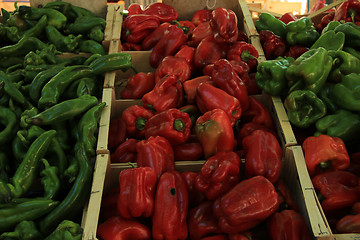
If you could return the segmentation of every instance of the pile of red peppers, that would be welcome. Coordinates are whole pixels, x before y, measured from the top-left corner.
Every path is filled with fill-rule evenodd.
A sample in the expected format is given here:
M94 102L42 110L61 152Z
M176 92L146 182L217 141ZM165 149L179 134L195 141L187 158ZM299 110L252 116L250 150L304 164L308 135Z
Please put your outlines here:
M111 119L108 143L112 163L130 163L134 166L121 171L119 178L119 186L103 195L100 220L97 235L101 240L120 239L181 239L234 240L257 239L257 234L261 233L269 239L311 239L311 234L287 186L280 178L283 153L272 116L265 104L254 95L260 93L254 78L256 70L258 53L255 47L248 42L248 36L237 27L237 16L232 10L219 7L213 10L199 10L195 12L191 21L175 21L178 15L171 6L160 3L147 5L143 10L136 4L131 5L123 26L123 34L127 35L123 40L123 50L151 50L149 64L156 69L153 73L137 73L129 77L127 84L120 93L122 99L141 99L141 104L128 106L117 119ZM200 170L180 172L174 167L177 161L204 161ZM127 48L130 43L138 49ZM140 28L132 30L133 24ZM138 23L130 23L138 18ZM147 19L142 25L141 19Z

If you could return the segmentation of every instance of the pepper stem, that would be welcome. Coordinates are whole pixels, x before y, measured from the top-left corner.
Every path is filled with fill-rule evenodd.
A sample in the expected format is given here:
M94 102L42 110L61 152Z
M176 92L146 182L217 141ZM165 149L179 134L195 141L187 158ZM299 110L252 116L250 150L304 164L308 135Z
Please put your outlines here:
M318 167L321 169L329 169L331 166L331 161L325 161L320 163L319 162Z
M176 193L176 189L175 188L171 188L170 191L170 193L173 197Z
M242 60L246 62L251 59L257 59L255 56L251 55L249 51L245 50L241 52L241 56L240 56Z
M176 131L181 132L185 127L185 125L183 121L181 120L183 119L176 119L174 122L173 126L175 130L178 130Z
M144 130L145 126L145 124L147 121L147 119L142 117L138 117L135 121L135 126L138 130L142 131L140 130Z

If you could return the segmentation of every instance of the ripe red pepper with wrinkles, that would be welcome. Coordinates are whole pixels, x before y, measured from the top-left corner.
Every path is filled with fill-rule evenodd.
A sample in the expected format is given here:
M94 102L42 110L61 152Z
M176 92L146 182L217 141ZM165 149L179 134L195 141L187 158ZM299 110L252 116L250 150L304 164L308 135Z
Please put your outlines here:
M138 140L133 138L130 138L128 139L117 147L114 152L110 155L112 164L113 163L119 163L136 162L136 158L137 154L136 147Z
M182 83L186 81L190 78L191 74L190 66L186 60L185 58L173 56L166 56L160 63L155 72L155 83L159 82L160 80L161 79L169 75L173 75L177 77L178 81Z
M151 15L157 17L160 21L161 22L170 22L177 19L178 17L178 12L171 6L167 4L160 2L154 2L145 6L142 13L145 14Z
M187 104L195 104L196 100L196 93L198 86L202 83L208 83L212 85L215 85L214 81L211 78L211 76L200 76L195 78L194 78L184 82L183 84L184 92L186 96L186 100Z
M141 43L142 49L145 50L149 50L153 48L161 38L164 34L168 27L168 26L172 25L168 22L163 22L165 23L160 24L157 28L146 36Z
M122 26L122 39L127 42L134 43L140 43L148 34L156 29L160 24L160 22L158 18L154 16L142 14L135 14L125 18L125 19Z
M175 57L177 57L184 58L187 62L189 64L190 70L191 73L195 72L196 69L194 61L195 55L195 51L196 49L187 45L182 45L179 50L175 55Z
M205 67L207 65L213 63L226 56L226 52L225 45L216 42L213 36L211 36L211 35L201 40L195 51L194 60L195 66L201 69Z
M254 122L262 125L270 129L275 129L275 123L269 111L264 104L253 96L249 96L249 107L247 111L244 111L241 118L244 123L247 122Z
M227 60L231 60L242 61L246 62L249 66L251 71L255 69L258 63L257 59L259 56L259 54L255 47L251 44L244 41L240 41L236 42L232 45L227 53Z
M212 16L212 10L208 9L200 9L202 10L198 10L193 14L191 22L196 26L204 22L209 22Z
M236 42L237 41L238 33L237 21L238 22L235 12L230 9L222 8L223 7L218 7L212 11L210 20L210 24L214 34L214 38L216 42L221 43L231 44Z
M140 138L144 138L145 134L145 130L146 122L154 115L152 111L143 107L144 106L136 105L132 105L128 107L122 112L122 118L126 125L127 132L127 136L140 139Z
M279 36L275 35L272 31L266 30L261 30L259 36L261 44L262 44L266 59L275 59L280 56L284 56L286 51L286 45L285 41L280 38Z
M193 30L191 40L189 44L194 47L198 46L199 43L205 38L209 36L213 36L213 30L211 29L210 22L205 22L201 23Z
M184 172L182 172L181 175L185 181L187 185L188 189L189 203L189 209L190 209L199 205L206 201L206 198L204 194L198 191L195 187L195 180L199 173L198 172L186 171Z
M147 73L143 72L139 72L138 74L132 75L128 77L126 86L125 87L121 92L120 94L122 99L141 99L145 94L149 92L154 88L155 84L155 76L153 72L149 72Z

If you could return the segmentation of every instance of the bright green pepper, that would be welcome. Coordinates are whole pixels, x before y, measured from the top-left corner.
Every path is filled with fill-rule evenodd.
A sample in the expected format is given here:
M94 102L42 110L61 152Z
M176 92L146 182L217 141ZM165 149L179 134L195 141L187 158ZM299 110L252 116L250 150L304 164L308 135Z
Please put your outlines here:
M99 26L103 29L105 29L106 23L105 19L98 17L92 17L82 16L77 18L76 18L75 22L71 24L69 24L67 28L70 33L75 34L87 34L91 31L90 30L97 26Z
M23 64L24 66L31 65L44 65L46 64L45 60L40 57L39 55L32 51L29 52L29 53L25 55L24 60L24 64Z
M360 97L359 93L360 89L360 74L352 73L343 77L342 81L339 83L335 84L333 88L332 87L332 92L331 94L336 104L342 108L352 111L360 111Z
M284 105L287 111L287 115L291 124L292 124L300 128L306 128L310 126L326 114L326 107L322 100L318 98L316 94L309 90L297 90L290 93L286 98L284 102Z
M63 220L58 226L49 236L44 239L47 240L81 240L82 238L83 230L80 225L72 221L67 220Z
M308 17L304 17L296 21L292 21L286 24L286 32L287 30L286 37L287 42L290 46L295 45L301 45L306 47L310 47L319 37L319 33L318 33L313 25L312 21Z
M277 96L284 92L287 87L287 81L285 76L286 70L294 61L294 58L283 58L281 57L274 60L269 60L258 63L257 70L255 77L257 85L266 93L273 96Z
M44 196L45 199L54 199L58 193L60 189L60 180L58 174L58 168L54 166L50 166L50 165L46 159L41 159L43 163L45 168L40 172L41 180L42 185L43 183L45 195Z
M355 57L359 59L360 59L360 51L357 51L356 49L349 47L344 46L343 49L343 51L345 51L351 54Z
M128 69L132 69L136 71L134 66L132 63L132 57L130 54L126 53L113 53L100 57L97 58L89 64L89 67L93 70L95 74L103 74L107 72L115 71L116 70L120 70L124 72L128 70Z
M338 137L342 139L346 143L351 143L355 141L358 141L358 137L360 133L360 115L343 109L340 109L333 114L328 115L318 120L315 125L317 130L314 135L317 136L321 134L325 134L334 137Z
M49 46L37 38L33 37L24 37L19 40L16 44L10 45L5 46L0 48L0 56L25 56L29 51L33 51L45 49L45 48Z
M14 83L10 81L4 72L0 71L0 82L4 82L4 91L15 101L23 106L27 108L31 107L31 105L30 103L20 90L18 89Z
M355 23L351 22L346 22L336 27L334 30L336 33L339 32L343 32L345 35L345 42L344 46L358 48L356 47L360 46L360 26L357 26Z
M22 37L40 37L44 30L48 22L48 17L45 15L41 17L33 27L25 31L22 35Z
M264 12L259 15L259 21L258 19L255 23L255 26L258 32L260 33L261 30L268 30L272 31L275 35L279 36L284 39L286 38L286 34L287 32L286 28L286 24L272 15Z
M344 51L338 50L340 51L329 51L329 55L333 58L333 65L330 73L327 79L327 81L338 83L342 81L343 77L351 73L360 73L360 59L359 59L355 57L351 54Z
M98 54L105 55L106 53L106 52L103 46L98 42L91 39L87 39L89 40L81 40L79 43L79 48L80 52L86 52L94 54Z
M33 199L3 208L0 209L0 232L3 232L11 230L19 223L24 220L31 221L35 220L45 215L55 208L59 203L59 202L51 200L45 199Z
M326 49L327 50L340 50L343 48L345 41L345 34L341 32L334 33L336 32L333 30L328 30L327 32L323 34L314 42L310 48L311 49L316 49L320 47L322 47Z
M102 26L97 26L93 27L90 31L88 35L90 39L91 39L100 43L104 40L104 30Z
M288 81L288 84L290 88L290 91L302 89L310 90L314 92L314 93L318 93L322 88L324 86L332 67L332 57L328 53L328 51L324 48L320 47L317 49L313 49L306 52L296 59L288 68L285 75Z
M73 52L77 47L79 43L79 39L83 36L81 35L75 36L72 34L70 34L66 36L64 35L56 28L53 26L49 25L45 27L45 32L48 39L51 43L55 45L56 49L63 52Z
M328 31L333 30L335 30L336 27L342 24L338 21L332 21L328 23L325 28L324 27L321 33L321 35L322 35Z
M30 221L24 220L19 223L16 226L13 232L6 232L1 234L0 236L0 240L11 240L9 239L16 240L38 240L43 238L38 230L34 221Z

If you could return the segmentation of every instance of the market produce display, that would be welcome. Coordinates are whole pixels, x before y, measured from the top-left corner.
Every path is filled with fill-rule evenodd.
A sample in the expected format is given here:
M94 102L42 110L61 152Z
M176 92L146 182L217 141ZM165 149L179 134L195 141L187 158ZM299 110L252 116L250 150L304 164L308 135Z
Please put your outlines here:
M358 139L359 129L359 113L357 91L360 74L359 41L358 35L359 27L360 2L356 0L348 0L341 3L334 9L323 16L320 23L314 24L309 18L305 17L287 22L283 22L281 18L276 18L262 13L255 25L260 35L264 39L262 43L267 60L258 64L255 78L259 87L268 94L282 98L289 120L293 127L299 143L302 147L306 163L307 169L330 227L334 234L360 233L356 221L358 214L356 207L359 200L359 173L356 169L359 143ZM288 49L297 45L306 49L297 55L289 55ZM266 17L275 23L267 26L261 21ZM272 44L265 40L271 38ZM294 38L293 33L297 32Z
M1 24L0 71L0 121L2 126L0 134L1 143L0 158L0 239L37 239L82 239L83 231L80 225L84 206L89 199L96 155L98 123L106 103L101 101L103 81L105 72L117 70L126 70L132 67L131 56L125 53L106 54L102 44L105 21L87 10L61 1L47 3L42 9L25 6L16 6L15 12L8 12L2 8ZM84 52L91 53L90 57L85 57L74 54L70 57L62 58L63 52Z
M300 234L306 239L311 239L311 233L289 190L280 177L284 152L280 143L273 117L266 105L255 82L258 52L248 39L247 35L237 27L237 16L232 10L220 7L212 10L200 10L194 13L192 21L188 20L186 25L173 21L177 19L176 11L166 4L155 3L142 8L137 4L131 4L122 26L122 50L140 50L146 44L151 52L146 63L154 68L154 72L138 72L131 75L118 91L121 98L114 101L133 100L134 104L122 109L114 108L119 116L110 120L108 144L112 164L131 164L116 176L116 187L104 193L101 203L100 215L96 236L103 240L120 238L129 239L271 239L289 234L295 240ZM191 170L179 171L176 164L183 160L203 162L198 171ZM289 221L291 228L274 231L276 222ZM160 14L166 15L168 20L153 20ZM139 24L130 24L137 19ZM129 49L130 44L136 48ZM188 29L194 29L189 34Z

